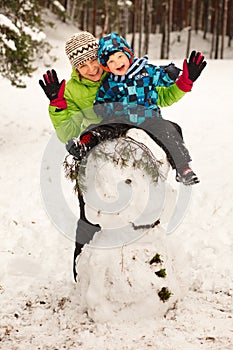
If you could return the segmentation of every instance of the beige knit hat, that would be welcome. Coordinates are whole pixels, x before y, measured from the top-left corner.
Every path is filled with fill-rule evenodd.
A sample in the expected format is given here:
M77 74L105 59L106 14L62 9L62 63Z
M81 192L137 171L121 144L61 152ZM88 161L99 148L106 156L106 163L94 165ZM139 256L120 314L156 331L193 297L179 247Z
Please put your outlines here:
M76 33L72 35L70 39L66 42L65 47L65 51L69 59L72 66L77 68L79 66L85 63L85 62L94 58L97 58L98 44L97 40L91 33L84 31L85 32Z

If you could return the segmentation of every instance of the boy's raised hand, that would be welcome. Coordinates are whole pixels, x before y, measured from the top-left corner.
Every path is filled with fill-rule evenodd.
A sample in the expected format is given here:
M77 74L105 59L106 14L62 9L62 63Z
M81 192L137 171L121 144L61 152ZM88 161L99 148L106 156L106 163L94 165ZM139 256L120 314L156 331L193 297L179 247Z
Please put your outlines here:
M199 77L202 71L205 67L208 64L206 63L208 62L204 61L204 57L200 52L192 51L190 55L187 63L188 73L188 77L193 83Z
M193 84L193 83L200 75L202 71L205 67L207 63L208 62L204 61L204 57L200 52L192 51L188 59L189 60L185 59L183 63L183 71L179 78L177 79L176 84L181 91L187 92L191 91Z
M50 105L53 106L60 108L58 109L63 109L67 108L67 105L66 100L64 97L65 84L65 80L63 79L59 84L59 82L56 71L53 68L51 71L47 71L46 74L43 75L44 81L40 79L39 82L40 85L49 99L50 101Z

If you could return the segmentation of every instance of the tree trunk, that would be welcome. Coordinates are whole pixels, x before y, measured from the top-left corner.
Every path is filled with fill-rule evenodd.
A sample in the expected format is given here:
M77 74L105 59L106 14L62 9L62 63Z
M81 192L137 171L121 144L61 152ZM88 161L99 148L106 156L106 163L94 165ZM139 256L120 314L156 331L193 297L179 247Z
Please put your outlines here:
M222 3L219 1L223 1L221 0L216 2L217 17L216 20L216 34L215 49L215 53L214 58L217 59L218 59L219 53L219 38L221 30L220 26L221 24L221 17Z
M227 33L228 37L229 35L228 40L228 47L231 47L231 42L233 34L233 1L231 0L229 0L228 9L228 18Z
M192 26L193 10L192 4L190 0L189 0L188 17L188 35L187 42L186 53L186 57L188 57L190 52L191 42Z
M104 0L104 21L102 31L102 36L106 34L107 34L108 30L109 17L108 8L108 0Z
M161 43L161 53L160 58L163 59L165 58L166 39L167 35L166 36L167 26L167 3L163 3L162 9L161 24L161 32L162 36Z
M151 30L151 16L152 4L152 0L148 0L146 3L146 12L145 29L144 51L144 54L147 54L149 51L149 41Z
M167 60L169 58L170 46L170 34L172 30L172 21L173 5L173 0L168 0L168 5L167 22L167 43L166 52L166 56Z
M92 33L95 37L96 35L96 0L93 0L93 5L92 14L93 12L92 19Z
M135 42L135 38L137 27L137 18L138 4L137 0L134 0L133 3L133 16L132 21L133 19L132 28L132 35L131 46L134 51Z
M71 6L70 10L71 14L70 12L71 20L73 23L75 19L75 15L77 2L78 1L74 0L72 4L72 8Z
M123 17L123 29L122 36L125 37L126 37L126 35L128 32L128 17L129 11L128 7L126 3L126 0L124 0L123 16L122 19Z
M227 21L228 5L228 0L223 0L223 14L222 33L221 47L220 54L220 58L223 59L224 53L224 49L225 39L227 27Z
M204 2L203 13L202 25L203 31L203 39L206 39L207 37L207 33L209 30L209 0L207 0Z
M216 35L216 28L214 24L212 34L211 46L210 53L210 59L214 58L213 57L214 47ZM214 10L212 14L213 19L212 19L215 24L215 22L216 12L215 14Z
M68 14L69 0L65 0L64 3L64 7L66 11L66 14ZM63 20L64 24L66 21L66 15L64 15Z
M184 28L188 26L189 26L189 2L190 2L189 0L185 0L184 3L184 11L183 26Z
M86 30L84 29L85 25L85 6L86 5L82 4L81 9L80 13L81 12L80 27L81 30Z
M142 38L144 26L144 16L145 4L145 0L139 0L140 8L139 26L139 37L138 48L138 52L139 58L142 54Z

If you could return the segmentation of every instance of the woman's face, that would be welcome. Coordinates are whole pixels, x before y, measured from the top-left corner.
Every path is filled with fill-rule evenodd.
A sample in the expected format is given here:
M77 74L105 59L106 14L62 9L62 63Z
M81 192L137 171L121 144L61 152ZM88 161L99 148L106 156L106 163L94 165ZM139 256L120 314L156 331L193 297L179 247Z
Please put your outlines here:
M103 69L99 66L98 61L97 59L93 59L88 61L87 61L82 65L78 66L78 68L77 69L81 76L95 82L100 80L101 77L103 73Z

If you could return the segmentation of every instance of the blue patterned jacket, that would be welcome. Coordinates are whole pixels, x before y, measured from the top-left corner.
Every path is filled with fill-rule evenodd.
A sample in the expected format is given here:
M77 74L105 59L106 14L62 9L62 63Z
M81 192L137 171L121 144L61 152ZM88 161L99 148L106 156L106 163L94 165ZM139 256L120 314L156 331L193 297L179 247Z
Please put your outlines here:
M157 117L161 117L161 112L158 103L158 99L160 92L159 87L163 87L162 95L166 94L166 90L163 89L174 84L174 80L170 78L166 71L166 67L156 66L148 63L148 57L144 56L142 59L134 58L133 62L127 72L126 76L118 76L111 73L105 78L97 93L94 105L95 112L100 115L103 119L113 115L122 115L131 122L140 125L146 118ZM176 101L170 99L168 88L167 93L169 101L162 106L169 105ZM180 96L177 99L175 96L175 100L179 100Z

